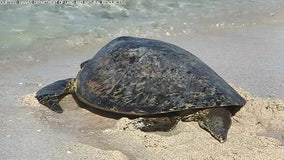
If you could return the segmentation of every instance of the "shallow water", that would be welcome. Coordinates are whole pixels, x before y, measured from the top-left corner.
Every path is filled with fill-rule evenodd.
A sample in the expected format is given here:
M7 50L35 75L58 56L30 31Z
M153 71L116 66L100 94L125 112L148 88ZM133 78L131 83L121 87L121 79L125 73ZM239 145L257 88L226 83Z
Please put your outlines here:
M0 46L1 50L0 55L2 59L3 54L11 54L23 49L44 41L59 39L67 39L76 36L75 42L69 42L77 44L92 43L103 40L105 41L121 35L129 35L151 37L183 35L198 32L203 32L223 28L237 28L266 23L271 23L279 21L277 17L284 5L284 2L280 0L273 0L268 2L264 0L251 0L247 1L243 0L237 0L224 1L226 0L211 1L207 0L199 1L194 0L190 1L185 0L179 1L166 0L161 2L153 0L116 0L120 3L106 3L109 1L101 1L105 3L93 3L85 4L81 3L73 4L13 4L0 4Z

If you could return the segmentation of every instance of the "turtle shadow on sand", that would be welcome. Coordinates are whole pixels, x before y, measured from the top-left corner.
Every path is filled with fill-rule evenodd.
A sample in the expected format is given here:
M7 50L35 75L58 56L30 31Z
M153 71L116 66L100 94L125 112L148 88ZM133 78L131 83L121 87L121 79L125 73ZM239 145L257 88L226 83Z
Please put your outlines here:
M121 118L128 116L124 114L115 113L102 110L92 106L90 106L82 102L78 99L76 95L72 94L72 96L74 99L77 105L81 108L88 110L90 112L100 116L113 119L118 120ZM131 116L127 118L133 119L138 117Z
M141 116L136 115L132 115L120 113L116 113L102 110L97 108L93 106L88 105L79 100L76 95L72 94L72 96L78 106L79 107L87 110L92 113L96 114L103 117L110 118L117 120L122 119L120 118L126 117L130 119L135 119L141 117L149 118L152 117L163 117L174 116L178 116L184 114L185 111L181 112L172 112L159 114L151 115L139 115ZM192 110L193 109L186 111L186 114L193 114L201 110L202 109L198 109Z
M180 131L168 132L168 131L172 130L177 124L179 119L174 119L174 120L167 118L170 117L176 117L184 114L185 112L173 112L160 114L150 115L146 115L138 116L119 113L117 113L106 111L96 108L96 107L85 104L79 100L76 96L76 95L72 94L72 98L74 99L77 106L90 112L94 114L99 116L116 120L118 120L122 118L127 118L132 121L125 123L127 124L123 125L122 129L125 130L128 128L132 128L133 130L133 127L145 132L154 132L158 131L157 134L165 136L174 135L172 134L176 134ZM155 123L154 127L150 129L140 129L141 125L148 125L146 124L150 122L145 121L145 119L151 120L152 123ZM197 110L188 110L186 113L189 114L193 114L201 110L199 109L195 109Z

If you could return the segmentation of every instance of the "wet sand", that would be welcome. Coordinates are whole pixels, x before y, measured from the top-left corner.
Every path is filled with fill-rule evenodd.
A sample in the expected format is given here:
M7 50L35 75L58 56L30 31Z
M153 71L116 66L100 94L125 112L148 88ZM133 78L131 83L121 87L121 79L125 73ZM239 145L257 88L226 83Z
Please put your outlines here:
M64 110L63 114L57 114L38 104L32 95L43 85L50 83L56 80L76 76L81 62L91 57L101 46L89 45L66 49L69 46L50 46L50 57L33 57L25 64L6 64L5 69L1 69L3 77L0 82L1 89L0 98L1 102L0 113L0 131L1 135L0 159L282 159L284 155L284 95L284 67L283 24L278 24L237 30L230 30L211 33L206 33L184 37L162 37L158 38L183 47L199 57L210 66L229 83L233 85L240 94L247 99L247 103L233 118L233 123L229 133L227 142L221 144L199 127L197 123L191 122L181 122L170 132L145 133L135 129L129 125L130 120L126 118L117 119L117 116L106 116L97 112L78 107L72 96L68 96L62 100L61 104ZM56 52L69 53L57 55ZM41 52L40 49L33 52Z

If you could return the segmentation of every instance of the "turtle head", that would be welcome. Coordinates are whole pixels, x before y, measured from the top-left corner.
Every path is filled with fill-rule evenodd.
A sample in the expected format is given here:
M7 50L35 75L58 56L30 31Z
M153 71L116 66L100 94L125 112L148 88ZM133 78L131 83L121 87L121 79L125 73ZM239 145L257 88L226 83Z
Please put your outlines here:
M225 108L210 108L212 109L207 109L203 112L205 113L203 117L199 120L199 123L200 127L206 130L215 138L220 142L222 143L226 141L227 137L228 131L231 125L231 112L229 111Z

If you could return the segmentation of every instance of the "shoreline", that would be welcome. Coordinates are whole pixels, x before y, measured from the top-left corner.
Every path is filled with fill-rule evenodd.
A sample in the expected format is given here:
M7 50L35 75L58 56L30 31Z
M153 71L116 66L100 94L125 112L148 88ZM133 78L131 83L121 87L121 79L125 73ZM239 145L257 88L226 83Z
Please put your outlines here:
M183 48L194 54L208 65L229 83L245 88L253 94L265 98L274 98L284 100L284 67L282 64L284 49L281 44L284 40L284 31L280 31L284 27L284 23L267 26L259 26L255 28L250 28L233 30L232 29L207 33L198 33L181 36L167 36L156 38L174 44ZM11 77L11 79L18 79L20 84L22 80L12 76L15 75L28 75L33 76L33 80L43 82L42 85L62 77L62 78L75 76L79 70L80 63L93 57L98 50L107 43L107 40L95 45L88 43L84 45L74 45L60 39L51 43L46 43L31 48L15 58L7 58L10 60L6 63L0 63L1 67L0 71L4 79L0 80L3 83L6 77ZM64 70L68 69L68 72L55 72L59 66ZM56 77L44 76L47 74L42 72L43 69ZM57 44L61 44L59 47ZM50 81L45 80L50 79Z

